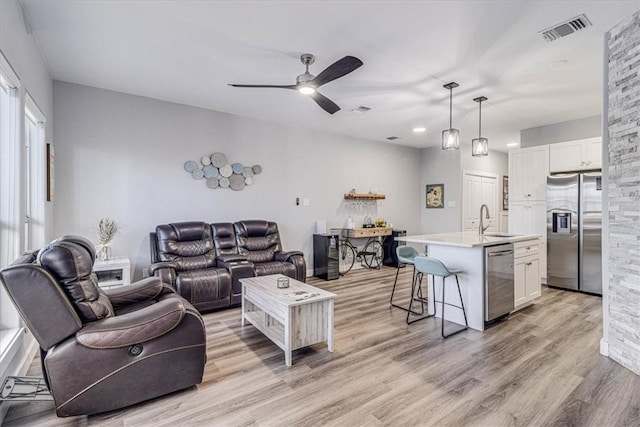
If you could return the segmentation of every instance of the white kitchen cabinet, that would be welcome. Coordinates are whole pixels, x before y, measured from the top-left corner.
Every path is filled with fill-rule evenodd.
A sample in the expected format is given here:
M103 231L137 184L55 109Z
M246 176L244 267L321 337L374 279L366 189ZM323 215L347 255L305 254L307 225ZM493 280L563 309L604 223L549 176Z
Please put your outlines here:
M546 247L547 224L546 201L535 201L533 202L514 202L510 203L509 216L509 233L520 234L536 234L540 236L539 265L539 270L542 277L546 279L547 264Z
M514 309L518 310L533 303L534 300L541 295L540 255L540 244L538 240L529 240L531 241L518 242L514 243Z
M559 143L550 145L549 160L549 168L551 173L601 169L602 163L602 145L601 138L591 138L581 140Z
M522 201L527 201L546 200L546 178L549 172L549 145L513 150L509 152L508 168L509 170L509 202Z

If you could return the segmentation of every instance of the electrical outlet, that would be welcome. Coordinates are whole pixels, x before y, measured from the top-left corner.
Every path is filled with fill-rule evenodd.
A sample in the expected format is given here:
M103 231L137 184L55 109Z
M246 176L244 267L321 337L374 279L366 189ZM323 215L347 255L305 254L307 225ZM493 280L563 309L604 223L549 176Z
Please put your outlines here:
M303 198L302 201L302 205L305 207L309 207L310 205L310 199L308 198Z

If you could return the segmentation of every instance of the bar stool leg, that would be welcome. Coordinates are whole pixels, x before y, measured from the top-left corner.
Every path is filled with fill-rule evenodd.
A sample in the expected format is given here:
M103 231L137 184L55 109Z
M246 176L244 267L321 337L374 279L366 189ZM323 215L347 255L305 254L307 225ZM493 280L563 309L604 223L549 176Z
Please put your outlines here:
M465 322L465 327L462 328L452 333L445 335L444 332L444 323L445 319L444 315L445 297L445 293L444 289L445 285L445 279L443 276L443 287L442 310L442 324L441 333L443 338L447 338L458 333L468 329L468 323L465 309L463 299L461 293L459 281L456 273L455 275L456 281L461 304L460 308L462 309ZM458 306L453 306L456 307Z
M465 329L469 328L468 327L468 324L465 307L464 306L464 302L462 297L459 283L457 274L455 274L459 296L463 313L465 321Z
M409 309L407 310L407 314L406 323L411 324L435 315L435 313L430 315L424 315L424 309L425 301L422 297L421 286L423 277L423 273L417 272L416 279L412 287L410 299ZM421 302L421 312L419 313L412 311L412 306L414 299ZM410 320L411 314L418 315L422 315L421 317ZM414 294L419 294L421 298L414 298ZM427 278L427 287L428 285L428 276Z

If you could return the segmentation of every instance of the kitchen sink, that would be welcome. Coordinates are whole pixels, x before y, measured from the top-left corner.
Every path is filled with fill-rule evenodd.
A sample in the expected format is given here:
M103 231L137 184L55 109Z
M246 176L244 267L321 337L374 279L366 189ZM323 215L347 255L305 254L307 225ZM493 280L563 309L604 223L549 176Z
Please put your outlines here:
M505 233L497 232L491 232L489 233L484 233L484 236L493 237L501 237L506 238L519 236L516 234Z

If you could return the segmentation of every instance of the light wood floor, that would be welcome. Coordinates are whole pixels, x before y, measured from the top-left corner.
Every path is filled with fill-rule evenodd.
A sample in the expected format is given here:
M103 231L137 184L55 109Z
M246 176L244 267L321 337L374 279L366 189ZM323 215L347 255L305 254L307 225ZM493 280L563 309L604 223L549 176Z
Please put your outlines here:
M529 426L548 425L597 426L640 425L640 378L599 353L599 341L602 335L601 298L545 288L537 304L519 312L482 333L470 330L445 340L440 337L440 321L432 318L407 326L404 321L404 312L389 307L388 301L395 270L387 267L379 271L354 271L339 280L328 282L312 279L310 283L338 294L335 309L335 353L328 353L324 344L294 352L292 368L285 367L283 352L251 326L240 327L240 309L231 309L204 315L208 337L208 361L203 382L196 387L122 410L96 416L61 419L56 417L51 403L16 404L9 412L5 421L6 426L77 425L131 426L226 425L272 425L397 426L414 425ZM400 277L405 288L410 279L410 270L406 267Z

